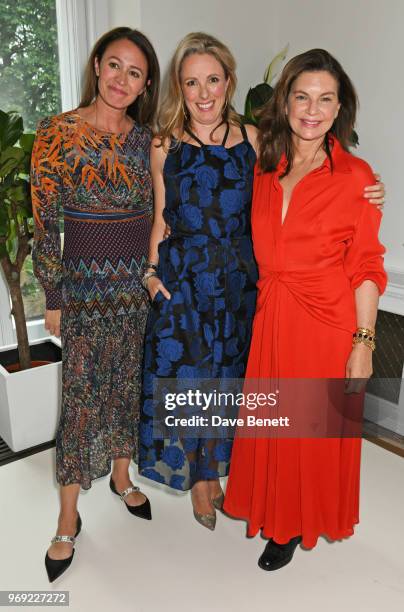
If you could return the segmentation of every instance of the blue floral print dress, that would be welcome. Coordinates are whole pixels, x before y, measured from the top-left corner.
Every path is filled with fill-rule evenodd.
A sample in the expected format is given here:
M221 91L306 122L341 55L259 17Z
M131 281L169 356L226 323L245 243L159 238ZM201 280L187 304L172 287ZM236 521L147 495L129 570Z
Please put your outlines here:
M244 376L248 354L255 305L257 273L252 247L250 221L250 212L255 152L247 138L245 127L241 126L243 141L231 147L225 148L229 125L221 145L205 145L191 133L198 146L173 139L164 165L164 178L166 194L164 217L171 229L171 236L159 244L158 275L172 296L168 301L159 291L153 301L146 328L140 427L139 471L144 476L179 490L190 489L197 480L215 479L228 473L232 442L227 437L216 439L170 437L163 439L155 439L152 426L157 403L152 399L155 378L193 379L198 378L240 378Z

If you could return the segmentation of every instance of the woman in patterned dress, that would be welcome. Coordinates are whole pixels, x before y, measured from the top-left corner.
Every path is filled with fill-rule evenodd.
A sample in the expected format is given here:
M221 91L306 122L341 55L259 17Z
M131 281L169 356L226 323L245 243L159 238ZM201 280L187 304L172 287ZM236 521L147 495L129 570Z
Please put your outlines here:
M60 490L61 505L57 533L44 561L51 582L71 564L75 536L80 531L81 520L76 508L80 488L89 489L93 480L109 473L113 464L110 486L112 491L119 494L132 514L151 519L150 501L131 484L128 469L131 458L137 456L137 432L139 409L140 375L145 324L149 307L147 294L140 284L140 270L145 262L152 222L152 187L149 164L151 129L155 119L159 87L159 65L153 48L144 34L128 28L117 28L105 34L96 44L88 61L86 88L79 108L44 120L39 125L32 160L32 194L36 227L33 257L36 274L46 293L45 327L53 334L62 338L63 364L62 408L56 439L56 475ZM58 215L62 208L64 216L64 248L61 256Z

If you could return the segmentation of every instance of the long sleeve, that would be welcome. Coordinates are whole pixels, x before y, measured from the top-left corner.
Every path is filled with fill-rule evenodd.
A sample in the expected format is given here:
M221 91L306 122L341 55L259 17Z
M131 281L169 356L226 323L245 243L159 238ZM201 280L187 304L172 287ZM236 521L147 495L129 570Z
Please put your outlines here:
M61 246L59 224L59 214L61 206L62 190L61 170L63 163L61 133L55 121L51 119L45 119L39 123L32 155L31 174L31 192L35 227L34 231L33 260L34 273L44 289L46 297L46 308L52 310L61 308L61 283L62 277Z
M385 249L378 239L378 234L382 215L378 209L360 196L360 200L357 204L360 208L355 230L352 240L347 250L345 258L345 270L350 281L353 289L357 288L366 280L372 281L377 285L380 295L384 292L387 282L387 277L383 263L383 256ZM364 166L355 169L358 190L362 194L363 186L373 184L374 178L369 167L362 162Z

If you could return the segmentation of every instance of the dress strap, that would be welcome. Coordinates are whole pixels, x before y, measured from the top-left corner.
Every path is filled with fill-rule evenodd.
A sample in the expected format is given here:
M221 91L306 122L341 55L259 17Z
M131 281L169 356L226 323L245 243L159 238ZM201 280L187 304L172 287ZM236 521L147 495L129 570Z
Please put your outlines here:
M228 122L226 122L226 129L223 140L221 144L221 146L223 146L224 147L227 140L230 128L230 126Z
M184 130L187 134L201 146L208 146L204 143L186 126ZM230 128L230 126L228 122L226 122L226 129L223 140L222 141L221 146L225 146L225 144L227 140Z
M185 132L194 140L201 146L205 146L203 142L186 126L184 129Z
M249 141L248 138L247 132L244 124L242 123L240 124L240 128L243 138L243 140L247 142Z

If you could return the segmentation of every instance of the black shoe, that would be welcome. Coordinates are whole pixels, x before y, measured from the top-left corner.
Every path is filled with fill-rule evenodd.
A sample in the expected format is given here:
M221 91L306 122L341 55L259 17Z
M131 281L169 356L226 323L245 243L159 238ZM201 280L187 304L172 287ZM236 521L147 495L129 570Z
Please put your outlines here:
M271 539L267 544L264 551L258 561L259 567L267 571L274 571L286 565L292 560L296 547L302 540L302 536L293 537L287 544L278 544Z
M125 504L128 510L132 515L148 520L152 520L150 501L146 498L145 502L138 506L131 506L126 503L124 498L131 493L139 491L139 487L135 487L133 486L129 487L120 494L116 489L114 483L111 476L110 481L110 488L112 492L119 496Z
M65 559L57 560L59 559L53 559L49 557L48 553L46 553L45 560L45 565L48 576L49 582L52 582L62 575L68 568L70 566L75 552L73 547L71 556ZM75 544L75 540L81 531L82 523L80 515L78 514L76 526L76 532L74 537L70 536L60 535L54 536L51 541L52 544L58 542L67 542Z

